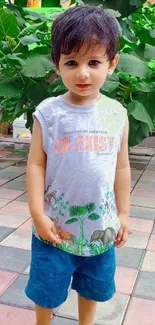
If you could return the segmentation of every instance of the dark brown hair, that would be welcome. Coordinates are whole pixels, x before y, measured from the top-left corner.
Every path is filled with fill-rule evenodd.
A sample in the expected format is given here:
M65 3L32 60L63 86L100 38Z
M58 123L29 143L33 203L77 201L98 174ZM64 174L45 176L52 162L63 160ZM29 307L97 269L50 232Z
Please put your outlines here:
M52 58L55 65L58 66L61 54L70 54L74 50L78 52L85 43L89 47L93 44L99 44L105 48L107 57L109 61L113 60L118 50L119 38L119 30L118 23L116 19L111 13L104 9L92 6L79 6L67 10L59 15L55 20L52 27Z

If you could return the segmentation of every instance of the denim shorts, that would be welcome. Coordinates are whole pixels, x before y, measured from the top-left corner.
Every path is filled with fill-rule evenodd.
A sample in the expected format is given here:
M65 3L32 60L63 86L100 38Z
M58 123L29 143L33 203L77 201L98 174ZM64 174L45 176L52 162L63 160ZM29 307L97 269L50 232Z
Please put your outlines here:
M93 300L99 302L104 302L112 298L115 292L115 283L114 279L116 266L115 257L115 250L113 245L108 251L100 255L89 257L76 256L49 245L42 242L33 235L32 238L32 257L29 280L25 290L26 295L36 304L44 308L55 308L61 305L67 298L68 294L68 290L71 284L72 289L77 291L76 292L81 296L89 300Z

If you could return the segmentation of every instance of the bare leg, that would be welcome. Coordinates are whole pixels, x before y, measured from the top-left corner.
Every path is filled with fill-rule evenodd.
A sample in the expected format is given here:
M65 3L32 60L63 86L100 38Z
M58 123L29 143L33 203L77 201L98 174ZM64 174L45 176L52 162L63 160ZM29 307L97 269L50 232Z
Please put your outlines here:
M89 300L86 299L78 295L78 300L79 318L79 325L92 325L94 324L94 320L96 309L97 303L95 301Z
M41 306L36 305L35 307L36 313L36 321L37 321L36 325L51 325L51 319L52 313L52 309L48 309L40 307Z

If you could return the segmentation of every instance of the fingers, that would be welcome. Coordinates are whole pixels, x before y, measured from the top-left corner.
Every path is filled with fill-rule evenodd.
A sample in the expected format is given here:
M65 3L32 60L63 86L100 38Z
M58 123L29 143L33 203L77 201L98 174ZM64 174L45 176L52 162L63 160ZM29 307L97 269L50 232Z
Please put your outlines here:
M48 231L45 235L44 233L43 240L44 240L48 241L52 243L54 243L58 245L60 245L62 242L61 238L59 236L56 231L55 227L53 225L49 231L48 229Z
M115 243L115 247L120 248L127 242L128 236L128 231L127 227L121 227L121 228L118 233Z
M54 234L51 230L51 232L48 236L49 239L48 240L53 243L60 245L62 242L62 241L58 235L59 234Z

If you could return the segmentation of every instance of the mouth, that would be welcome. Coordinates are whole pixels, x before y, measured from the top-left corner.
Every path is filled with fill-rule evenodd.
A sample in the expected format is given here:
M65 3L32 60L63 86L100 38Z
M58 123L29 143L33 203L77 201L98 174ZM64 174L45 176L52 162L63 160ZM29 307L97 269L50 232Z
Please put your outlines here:
M90 84L76 84L76 86L80 89L87 89L92 85Z

